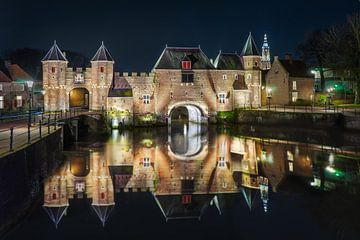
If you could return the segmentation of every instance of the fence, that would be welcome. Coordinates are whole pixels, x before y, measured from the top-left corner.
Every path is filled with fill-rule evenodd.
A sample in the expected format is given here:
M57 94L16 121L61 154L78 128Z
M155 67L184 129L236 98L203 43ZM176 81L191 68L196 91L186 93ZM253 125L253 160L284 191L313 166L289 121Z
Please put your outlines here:
M59 121L71 118L87 113L79 109L74 109L69 111L59 111L46 113L42 113L32 116L31 114L31 122L18 124L14 127L0 129L0 156L8 153L28 145L50 134L58 129Z

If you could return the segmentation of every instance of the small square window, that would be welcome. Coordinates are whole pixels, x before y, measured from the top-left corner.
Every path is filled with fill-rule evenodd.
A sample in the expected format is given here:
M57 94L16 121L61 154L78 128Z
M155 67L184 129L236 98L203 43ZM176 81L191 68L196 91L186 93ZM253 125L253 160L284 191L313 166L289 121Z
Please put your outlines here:
M147 168L150 167L150 158L148 157L144 157L143 160L143 167Z
M146 104L150 104L150 95L146 94L144 95L143 96L143 103Z
M219 96L219 103L221 104L225 104L226 100L226 94L224 93L219 93L218 98Z
M220 157L218 163L218 167L221 168L225 168L226 166L225 157Z

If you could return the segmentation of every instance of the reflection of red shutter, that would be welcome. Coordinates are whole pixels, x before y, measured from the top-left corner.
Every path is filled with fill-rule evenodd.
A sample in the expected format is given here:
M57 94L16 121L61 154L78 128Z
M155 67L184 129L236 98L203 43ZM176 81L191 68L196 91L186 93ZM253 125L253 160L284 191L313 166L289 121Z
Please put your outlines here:
M154 98L154 96L152 94L150 97L150 100L153 100Z
M182 204L190 204L192 201L192 195L183 195L182 198Z
M228 92L226 98L230 98L230 92Z
M15 108L17 107L17 103L16 99L13 99L14 104L13 104Z

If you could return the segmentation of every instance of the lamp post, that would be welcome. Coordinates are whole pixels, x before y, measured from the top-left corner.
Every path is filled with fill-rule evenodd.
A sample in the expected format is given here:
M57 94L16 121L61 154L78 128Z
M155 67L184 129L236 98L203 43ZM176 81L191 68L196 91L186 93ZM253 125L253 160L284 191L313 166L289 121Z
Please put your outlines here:
M28 89L28 100L29 108L28 123L29 128L31 125L31 119L32 103L32 94L33 84L34 82L30 80L26 81L26 82Z
M270 110L271 103L272 93L272 89L270 88L268 88L267 91L268 107L269 112Z

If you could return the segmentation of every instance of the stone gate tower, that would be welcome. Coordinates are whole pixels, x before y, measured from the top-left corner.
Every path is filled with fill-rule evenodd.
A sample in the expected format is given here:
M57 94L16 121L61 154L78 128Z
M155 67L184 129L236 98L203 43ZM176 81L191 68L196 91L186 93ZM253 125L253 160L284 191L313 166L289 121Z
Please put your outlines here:
M108 108L106 107L108 92L113 80L113 71L114 61L109 52L105 46L103 42L100 47L94 56L91 60L91 73L92 78L91 87L92 88L90 94L91 101L91 105L93 110L100 110Z
M49 111L64 110L66 109L66 70L68 62L64 54L60 50L55 41L54 40L54 44L42 60L43 68L43 82L44 88L46 92L44 95L44 105L45 111Z

